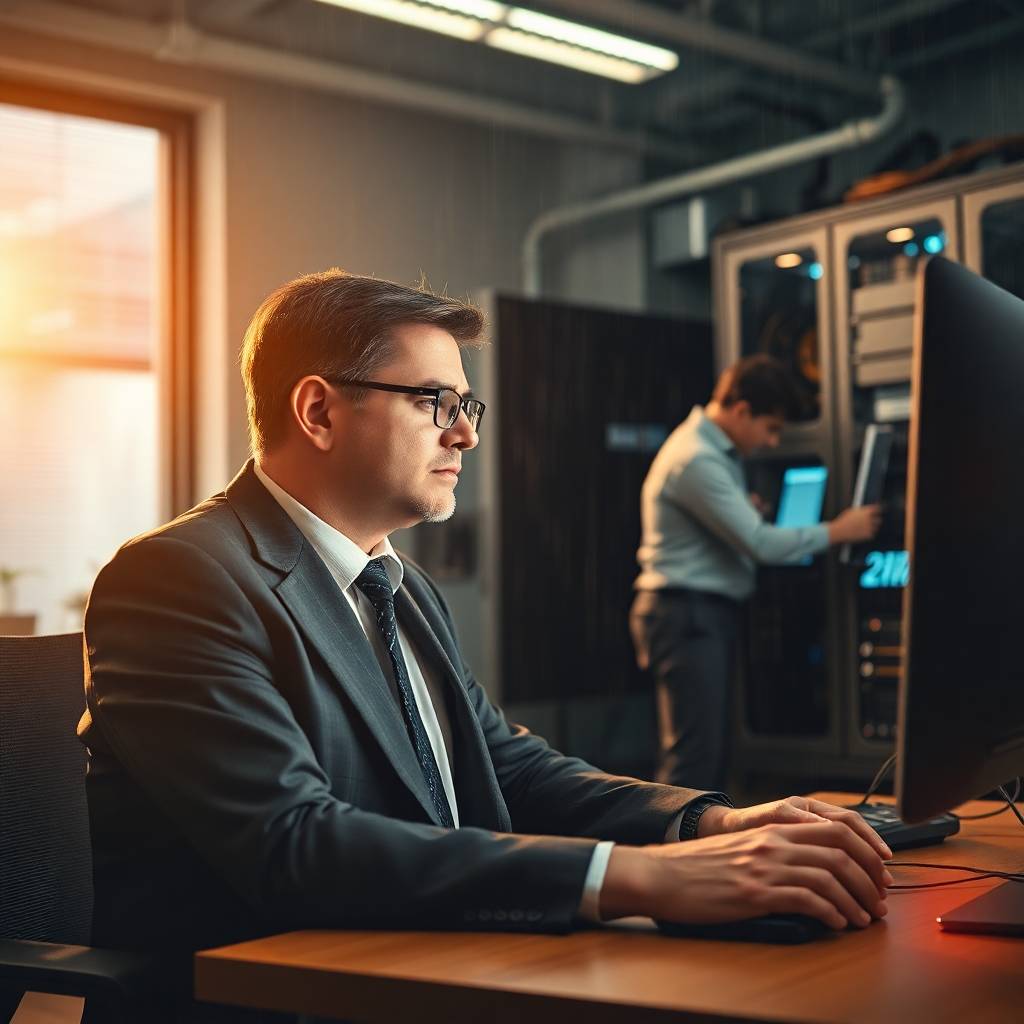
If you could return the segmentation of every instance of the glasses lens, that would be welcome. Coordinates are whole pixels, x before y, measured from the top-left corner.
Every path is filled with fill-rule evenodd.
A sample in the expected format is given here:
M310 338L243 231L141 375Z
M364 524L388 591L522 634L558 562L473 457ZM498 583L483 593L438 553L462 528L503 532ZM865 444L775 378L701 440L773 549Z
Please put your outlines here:
M449 389L440 389L439 392L437 405L435 409L435 424L442 429L446 429L452 426L457 418L461 402L461 398L457 392Z
M479 426L485 407L483 403L477 400L471 399L464 402L464 408L470 424L474 431L478 430Z

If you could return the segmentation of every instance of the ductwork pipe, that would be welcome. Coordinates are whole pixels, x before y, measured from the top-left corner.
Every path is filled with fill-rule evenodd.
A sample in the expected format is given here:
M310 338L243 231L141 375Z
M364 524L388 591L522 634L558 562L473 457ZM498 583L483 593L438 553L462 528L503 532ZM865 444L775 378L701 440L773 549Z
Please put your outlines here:
M530 297L539 297L542 292L541 242L551 231L618 213L637 209L752 177L863 145L888 133L902 117L905 107L904 91L898 79L887 74L878 81L883 107L878 116L851 121L837 128L812 136L635 187L597 199L563 206L544 213L531 224L524 239L522 257L525 294Z

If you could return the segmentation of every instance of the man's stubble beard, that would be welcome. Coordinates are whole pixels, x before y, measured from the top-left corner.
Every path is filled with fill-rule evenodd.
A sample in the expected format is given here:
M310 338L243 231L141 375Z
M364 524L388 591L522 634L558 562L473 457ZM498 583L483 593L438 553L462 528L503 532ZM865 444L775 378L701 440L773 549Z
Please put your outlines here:
M456 506L456 498L453 493L446 501L430 504L424 502L419 504L416 510L422 522L437 523L445 522L453 516Z

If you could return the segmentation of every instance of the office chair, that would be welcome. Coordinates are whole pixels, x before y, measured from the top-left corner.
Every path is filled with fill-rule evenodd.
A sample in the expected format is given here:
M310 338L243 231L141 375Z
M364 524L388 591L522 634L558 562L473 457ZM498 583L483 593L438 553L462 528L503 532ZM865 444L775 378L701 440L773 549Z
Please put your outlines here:
M82 633L42 636L0 636L0 1021L9 1022L26 990L86 997L83 1024L125 1024L166 1020L170 1011L162 992L160 963L149 955L89 947L93 898L91 852L85 788L85 750L76 737L76 727L84 706Z

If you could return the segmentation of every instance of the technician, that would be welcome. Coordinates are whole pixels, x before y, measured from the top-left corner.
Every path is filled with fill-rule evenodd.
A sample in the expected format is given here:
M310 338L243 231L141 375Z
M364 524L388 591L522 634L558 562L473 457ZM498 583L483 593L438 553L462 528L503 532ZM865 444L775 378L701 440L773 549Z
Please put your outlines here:
M832 521L804 528L780 528L764 521L762 499L747 493L741 459L778 445L785 422L797 417L801 398L784 365L767 355L744 358L724 371L706 408L695 406L685 421L678 425L657 453L643 485L641 496L642 540L637 556L640 567L629 623L640 668L651 671L656 682L660 756L658 782L720 791L726 783L730 698L742 603L754 592L756 564L790 564L837 544L862 542L873 537L881 524L879 505L849 508Z

